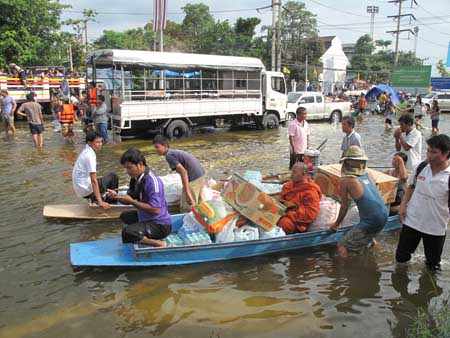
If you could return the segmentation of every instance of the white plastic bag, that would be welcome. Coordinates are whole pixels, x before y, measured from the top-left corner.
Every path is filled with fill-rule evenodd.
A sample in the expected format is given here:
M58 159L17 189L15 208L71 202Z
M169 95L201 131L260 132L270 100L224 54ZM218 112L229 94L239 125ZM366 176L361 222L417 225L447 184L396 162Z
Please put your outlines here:
M259 228L246 225L242 226L243 227L238 228L234 231L235 241L242 241L255 240L259 238L259 234L258 229Z
M216 234L216 238L215 242L218 243L232 242L235 240L235 236L234 232L237 228L236 227L236 222L238 218L239 217L235 217L225 224L223 228L220 232Z
M329 197L323 195L320 204L320 210L316 218L309 227L308 231L318 230L318 229L326 227L335 222L339 214L340 208L340 203Z
M198 222L192 212L188 212L184 217L183 220L183 224L178 231L178 235L182 238L184 239L189 234L204 231L204 227Z
M182 190L182 185L181 176L178 174L168 174L170 175L160 176L160 179L163 181L165 196L167 203L171 205L176 204L179 202L181 196Z
M267 231L262 228L259 227L259 238L263 239L266 238L274 238L286 236L286 235L283 229L277 226L275 226L269 231Z

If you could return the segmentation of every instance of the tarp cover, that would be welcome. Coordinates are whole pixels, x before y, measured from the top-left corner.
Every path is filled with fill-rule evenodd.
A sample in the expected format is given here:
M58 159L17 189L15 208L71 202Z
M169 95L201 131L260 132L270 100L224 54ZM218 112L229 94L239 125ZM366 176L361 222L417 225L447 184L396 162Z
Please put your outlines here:
M392 102L395 104L400 104L400 100L396 91L391 87L387 85L382 84L371 88L366 94L366 100L369 101L371 97L375 95L377 99L378 99L380 95L384 92L385 92L391 95Z
M143 51L110 49L108 50L98 50L89 54L87 58L89 64L93 59L97 65L109 65L113 63L117 64L145 66L155 68L201 68L220 69L251 70L253 71L265 69L263 64L258 58L229 56L197 54L179 53Z

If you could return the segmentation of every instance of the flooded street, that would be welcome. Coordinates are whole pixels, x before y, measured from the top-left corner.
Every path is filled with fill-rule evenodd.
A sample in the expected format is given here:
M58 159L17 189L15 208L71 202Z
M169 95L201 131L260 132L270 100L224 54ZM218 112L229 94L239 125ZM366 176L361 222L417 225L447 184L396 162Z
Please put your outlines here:
M27 125L19 122L16 141L0 135L0 198L2 202L0 217L0 338L147 337L154 336L177 337L402 337L419 307L427 309L447 299L450 289L450 243L448 238L444 249L442 269L434 278L426 272L421 244L406 272L396 269L394 255L399 233L389 233L378 236L379 245L371 251L343 261L337 258L335 246L324 247L232 261L183 266L136 269L72 269L69 259L69 243L114 237L120 235L121 225L118 220L76 221L45 219L42 215L43 205L81 203L72 191L71 169L84 144L84 135L77 125L77 141L75 145L64 144L61 135L52 131L48 120L43 149L34 149ZM287 171L289 159L287 128L270 131L244 131L199 133L188 139L174 142L172 148L185 150L198 157L211 177L223 178L236 171L247 169L260 170L265 174ZM167 163L155 154L150 138L105 145L97 157L99 175L115 170L121 178L120 185L128 183L128 177L118 161L121 153L132 146L143 151L152 170L161 176L170 173ZM390 166L394 145L393 131L384 131L384 119L380 116L370 116L355 128L361 134L370 167ZM323 140L329 139L321 156L322 163L336 163L340 156L341 127L326 123L312 123L312 146L318 146ZM441 132L450 134L450 114L441 114ZM425 117L424 139L431 135L431 121Z

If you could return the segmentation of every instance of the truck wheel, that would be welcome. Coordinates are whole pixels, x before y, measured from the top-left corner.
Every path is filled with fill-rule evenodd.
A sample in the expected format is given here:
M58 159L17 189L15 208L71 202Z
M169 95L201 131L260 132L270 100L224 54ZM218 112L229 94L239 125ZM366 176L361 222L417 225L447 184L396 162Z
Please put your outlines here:
M177 139L185 137L190 136L191 132L190 128L184 121L180 120L175 120L170 123L166 129L165 134L169 139Z
M265 118L263 122L263 125L264 129L277 129L279 125L279 121L278 117L274 114L273 113L269 113Z
M295 119L296 119L296 114L292 112L288 112L286 115L286 121L291 121Z
M338 111L333 111L331 115L330 116L330 122L333 123L339 123L341 120L341 113Z

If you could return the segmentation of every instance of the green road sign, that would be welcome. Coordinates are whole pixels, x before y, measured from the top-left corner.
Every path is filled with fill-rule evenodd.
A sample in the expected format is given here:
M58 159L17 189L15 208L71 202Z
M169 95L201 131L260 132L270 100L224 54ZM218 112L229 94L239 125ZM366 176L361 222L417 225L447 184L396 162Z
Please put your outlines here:
M430 64L426 66L404 66L394 67L391 80L391 86L397 88L407 88L405 87L414 88L428 88L430 84L431 71L432 67Z

